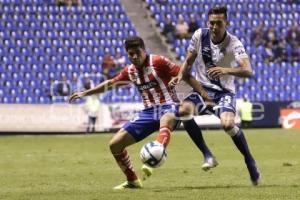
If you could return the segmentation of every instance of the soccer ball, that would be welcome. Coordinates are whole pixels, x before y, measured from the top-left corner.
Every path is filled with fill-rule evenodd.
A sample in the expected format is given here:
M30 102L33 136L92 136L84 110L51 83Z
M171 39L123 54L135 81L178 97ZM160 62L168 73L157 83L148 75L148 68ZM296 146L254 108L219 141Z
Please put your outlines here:
M151 141L153 142L146 143L142 148L140 152L140 157L142 162L147 165L155 168L161 166L165 161L167 157L167 153L165 147L160 143L156 141Z

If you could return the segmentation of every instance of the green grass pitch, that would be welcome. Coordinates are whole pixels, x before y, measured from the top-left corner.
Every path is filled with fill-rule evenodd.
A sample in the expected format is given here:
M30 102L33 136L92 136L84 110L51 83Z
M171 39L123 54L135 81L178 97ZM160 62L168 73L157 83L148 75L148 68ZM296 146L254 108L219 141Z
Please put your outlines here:
M147 199L164 200L189 199L202 200L255 200L259 199L270 200L300 200L300 130L266 129L251 129L245 131L246 136L252 152L257 161L263 176L261 185L253 187L250 182L247 170L242 158L229 137L222 131L204 131L204 137L219 161L219 166L208 172L201 171L202 156L184 131L175 132L168 149L168 159L162 167L156 170L152 177L144 182L144 188L140 190L113 191L112 187L124 181L124 177L110 153L107 144L113 134L77 135L28 136L6 136L0 137L0 200L118 200L122 199L133 200ZM140 167L139 150L143 144L154 139L154 135L128 149L132 158L137 174L141 174Z

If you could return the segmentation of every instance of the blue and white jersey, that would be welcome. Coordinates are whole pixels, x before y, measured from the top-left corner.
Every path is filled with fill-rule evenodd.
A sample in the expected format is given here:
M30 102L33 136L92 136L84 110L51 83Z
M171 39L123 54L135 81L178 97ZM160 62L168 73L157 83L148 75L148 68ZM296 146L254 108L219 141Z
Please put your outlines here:
M207 68L203 59L202 51L202 43L203 45L202 37L202 33L208 29L202 29L200 28L194 33L189 45L188 50L192 52L197 54L197 56L194 64L196 69L196 77L198 81L202 83L204 87L211 88L220 91L226 90L230 92L235 94L234 76L230 75L221 75L218 81L214 81L208 77L206 72ZM217 45L213 44L209 37L206 42L210 44L212 61L214 66L223 67L237 67L238 65L237 61L243 58L248 58L248 56L243 45L239 39L235 36L227 32L227 34L223 42Z

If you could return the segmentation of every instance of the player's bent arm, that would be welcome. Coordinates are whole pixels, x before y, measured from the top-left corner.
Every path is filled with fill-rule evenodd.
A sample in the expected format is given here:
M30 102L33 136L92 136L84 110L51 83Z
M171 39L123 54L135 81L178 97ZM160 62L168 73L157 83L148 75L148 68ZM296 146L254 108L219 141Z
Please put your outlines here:
M253 73L250 62L248 58L243 58L237 61L239 65L239 67L233 68L228 68L228 74L240 77L250 77L254 74Z
M178 84L182 79L186 79L188 77L190 69L192 66L194 62L196 57L198 55L190 51L188 51L185 59L177 75L178 76L173 77L169 83L169 86L174 86Z
M187 51L187 54L185 59L179 72L179 74L181 74L184 78L186 75L187 79L189 75L188 75L193 64L197 56L197 54L193 52L189 51Z
M206 100L210 100L210 98L207 93L199 82L189 73L192 66L197 56L197 54L193 52L189 51L187 51L187 54L184 62L179 73L182 73L183 75L183 80L186 82L198 93Z
M206 91L198 81L191 75L188 75L184 77L184 81L188 83L193 89L203 97L204 101L208 102L206 103L211 103L213 102L212 99L211 99Z

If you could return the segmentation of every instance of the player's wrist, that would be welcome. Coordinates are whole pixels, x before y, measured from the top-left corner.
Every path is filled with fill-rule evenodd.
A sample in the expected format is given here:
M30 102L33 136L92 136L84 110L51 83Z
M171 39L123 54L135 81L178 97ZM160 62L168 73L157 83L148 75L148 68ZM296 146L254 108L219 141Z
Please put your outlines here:
M179 72L176 77L179 78L183 77L183 73L181 72Z
M80 93L80 97L83 97L89 95L88 91L89 93L88 89L87 91L84 91Z

